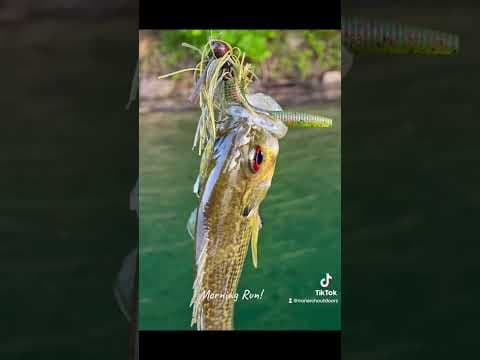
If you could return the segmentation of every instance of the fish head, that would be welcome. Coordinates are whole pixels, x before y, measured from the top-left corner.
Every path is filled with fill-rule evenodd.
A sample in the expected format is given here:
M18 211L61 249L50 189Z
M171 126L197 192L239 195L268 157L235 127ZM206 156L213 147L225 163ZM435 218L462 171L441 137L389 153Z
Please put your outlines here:
M266 117L249 115L242 107L233 107L230 111L230 118L228 127L216 140L206 171L201 192L196 224L196 253L197 261L208 240L217 243L222 242L223 246L228 245L228 240L220 238L227 237L232 239L232 243L236 243L236 236L248 236L249 227L260 225L258 210L270 187L275 170L276 162L279 152L279 139L285 135L287 128L282 122L275 123Z

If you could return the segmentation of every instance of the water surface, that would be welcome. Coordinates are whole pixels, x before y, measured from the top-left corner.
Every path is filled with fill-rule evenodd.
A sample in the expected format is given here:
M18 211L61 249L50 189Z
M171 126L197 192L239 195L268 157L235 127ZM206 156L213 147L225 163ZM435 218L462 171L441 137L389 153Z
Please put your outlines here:
M334 118L334 129L292 129L280 143L280 152L271 188L260 209L264 225L259 235L258 268L254 269L249 251L238 289L240 299L247 288L253 293L264 292L261 300L237 300L235 307L235 329L279 330L284 329L340 329L340 304L289 304L289 298L315 298L315 290L321 288L319 283L327 271L333 276L332 289L340 290L340 131L341 127L339 102L317 106L288 109L321 114ZM190 329L191 313L190 303L192 292L194 245L187 233L185 225L189 215L196 206L196 198L192 192L198 169L199 156L191 150L198 112L154 113L140 116L140 329Z

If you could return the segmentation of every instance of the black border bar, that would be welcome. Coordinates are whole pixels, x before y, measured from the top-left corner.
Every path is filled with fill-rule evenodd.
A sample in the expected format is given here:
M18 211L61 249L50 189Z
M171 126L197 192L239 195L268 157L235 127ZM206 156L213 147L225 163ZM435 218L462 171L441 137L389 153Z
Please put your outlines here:
M207 3L203 2L204 8L196 9L193 13L186 2L182 9L165 8L161 2L155 1L140 1L139 29L341 29L341 5L339 1L322 3L321 6L310 4L297 3L296 5L283 3L269 4L270 9L259 8L261 3L243 3L242 7L232 3L229 8L229 4L219 5L209 5L207 10ZM242 15L242 10L247 12Z
M158 359L160 354L168 354L171 350L175 350L175 354L179 355L178 351L191 351L197 355L201 355L207 358L217 358L219 354L242 354L247 357L259 358L260 354L270 358L272 353L279 353L284 351L298 349L302 351L310 350L315 354L319 354L323 359L336 360L341 360L341 331L205 331L201 332L195 331L139 331L140 360ZM220 351L224 349L229 352Z

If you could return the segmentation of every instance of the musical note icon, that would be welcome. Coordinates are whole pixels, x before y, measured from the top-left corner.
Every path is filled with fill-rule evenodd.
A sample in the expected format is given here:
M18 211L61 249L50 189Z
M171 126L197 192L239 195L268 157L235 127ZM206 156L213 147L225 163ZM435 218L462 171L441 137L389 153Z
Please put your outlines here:
M327 288L330 284L330 280L334 279L333 278L329 273L326 273L326 277L324 278L320 281L320 285L324 288Z

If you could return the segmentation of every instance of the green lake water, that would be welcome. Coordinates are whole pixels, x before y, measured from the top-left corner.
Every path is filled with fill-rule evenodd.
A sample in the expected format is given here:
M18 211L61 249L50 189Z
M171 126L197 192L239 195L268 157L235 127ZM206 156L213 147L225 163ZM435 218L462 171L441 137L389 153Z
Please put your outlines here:
M295 329L333 330L340 329L341 227L341 176L340 172L341 126L340 102L316 106L287 109L322 114L334 119L334 129L290 129L286 137L280 141L280 151L271 188L260 209L264 225L259 235L258 268L254 270L249 250L238 289L239 298L235 306L235 328L239 330L280 330ZM154 113L140 116L140 326L142 330L157 329L189 330L191 318L190 302L192 294L194 244L187 234L185 225L191 212L196 206L196 198L192 191L198 168L199 158L192 148L193 139L198 113ZM321 299L315 293L327 272L334 276L329 289L338 291L338 303L289 303L289 298ZM242 300L245 289L257 294L264 290L262 299Z

